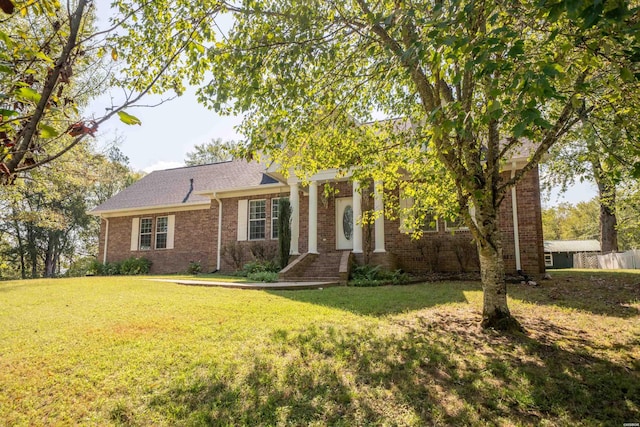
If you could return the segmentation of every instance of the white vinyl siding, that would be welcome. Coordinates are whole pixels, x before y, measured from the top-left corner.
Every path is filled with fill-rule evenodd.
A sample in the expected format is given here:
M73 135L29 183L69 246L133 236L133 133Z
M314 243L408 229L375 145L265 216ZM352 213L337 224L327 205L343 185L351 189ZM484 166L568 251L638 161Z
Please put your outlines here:
M247 225L248 215L248 200L238 200L237 233L237 241L246 241L247 239L248 223Z
M132 218L132 226L130 240L131 245L130 246L130 250L133 251L137 251L138 249L139 237L139 229L140 219L139 217L136 217Z
M174 247L175 229L175 215L170 215L166 218L168 218L168 223L167 240L166 249L173 249Z

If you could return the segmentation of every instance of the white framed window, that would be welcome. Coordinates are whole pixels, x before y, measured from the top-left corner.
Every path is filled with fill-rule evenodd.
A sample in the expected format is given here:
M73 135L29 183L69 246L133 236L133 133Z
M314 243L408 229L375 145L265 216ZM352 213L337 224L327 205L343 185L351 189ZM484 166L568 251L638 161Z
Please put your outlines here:
M152 228L153 218L140 218L139 237L139 250L150 250L151 248L152 232Z
M249 200L249 219L248 223L249 231L249 240L258 240L265 239L266 235L266 200Z
M401 196L399 203L400 213L400 231L407 233L413 232L415 226L419 223L423 232L433 233L438 231L438 221L432 209L428 209L424 215L424 218L419 219L415 218L416 212L411 210L415 203L415 199L413 197Z
M545 265L546 267L550 267L553 266L553 257L552 253L545 253L544 256Z
M155 249L167 249L168 226L169 218L166 216L162 217L157 217L156 220L155 245Z
M463 216L459 215L454 218L450 218L446 220L445 221L445 230L448 231L467 231L470 229L465 225Z
M422 227L422 231L425 232L429 232L433 233L439 231L438 220L435 216L434 212L430 210L425 214L425 216L424 221Z

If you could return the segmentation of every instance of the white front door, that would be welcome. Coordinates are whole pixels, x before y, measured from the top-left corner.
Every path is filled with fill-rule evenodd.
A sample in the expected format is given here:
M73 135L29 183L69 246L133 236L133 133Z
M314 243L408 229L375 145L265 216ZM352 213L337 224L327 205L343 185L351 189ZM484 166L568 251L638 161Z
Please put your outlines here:
M353 206L352 197L347 198L336 198L336 230L337 234L336 243L336 248L339 250L353 250Z

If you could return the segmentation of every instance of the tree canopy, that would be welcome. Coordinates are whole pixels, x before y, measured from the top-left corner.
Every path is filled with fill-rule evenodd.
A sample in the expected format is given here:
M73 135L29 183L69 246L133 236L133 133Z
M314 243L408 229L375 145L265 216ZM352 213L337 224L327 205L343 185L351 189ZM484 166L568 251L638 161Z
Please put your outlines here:
M233 158L233 151L237 144L233 141L223 141L219 139L214 139L207 143L197 144L194 147L194 151L188 152L185 159L185 165L190 166L227 161L234 159Z

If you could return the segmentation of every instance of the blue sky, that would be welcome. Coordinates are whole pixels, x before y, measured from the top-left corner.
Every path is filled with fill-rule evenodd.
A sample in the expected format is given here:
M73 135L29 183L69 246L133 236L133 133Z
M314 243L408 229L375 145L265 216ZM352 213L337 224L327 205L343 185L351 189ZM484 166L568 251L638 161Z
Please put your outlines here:
M121 149L130 160L131 166L136 170L148 171L181 166L188 151L192 151L195 145L207 142L217 137L225 140L240 139L233 128L241 122L240 117L222 117L204 107L197 102L194 89L190 89L182 96L156 107L148 108L137 108L126 110L141 120L142 125L125 125L115 117L101 126L99 140L103 144L112 142L117 134L124 139ZM105 99L100 99L91 105L93 111L99 112L106 104ZM152 97L143 102L153 104Z

